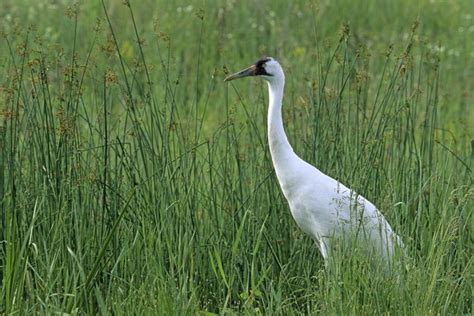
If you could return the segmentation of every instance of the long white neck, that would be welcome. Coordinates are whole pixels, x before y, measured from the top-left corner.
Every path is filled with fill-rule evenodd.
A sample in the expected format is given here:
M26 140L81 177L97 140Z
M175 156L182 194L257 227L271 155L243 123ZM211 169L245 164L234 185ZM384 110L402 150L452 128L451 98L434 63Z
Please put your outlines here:
M293 163L299 159L294 152L288 140L284 130L282 116L282 102L284 86L284 77L279 80L268 82L269 92L268 125L268 139L270 151L277 176L281 185L284 180L286 174L291 173Z

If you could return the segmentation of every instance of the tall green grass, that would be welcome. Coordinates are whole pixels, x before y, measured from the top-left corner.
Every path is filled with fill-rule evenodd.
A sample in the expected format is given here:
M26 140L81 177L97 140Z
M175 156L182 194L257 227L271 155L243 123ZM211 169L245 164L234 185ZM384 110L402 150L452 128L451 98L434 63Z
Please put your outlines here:
M167 1L87 2L69 6L63 2L6 1L2 15L0 120L0 276L1 288L0 313L159 314L194 314L199 312L241 314L469 314L472 310L472 129L473 43L466 38L474 31L468 1L453 4L402 1L399 5L364 7L350 1L325 2L219 2L179 3ZM221 83L226 72L244 67L263 54L272 55L284 64L287 80L284 110L286 128L291 144L303 158L375 202L404 241L410 260L396 277L373 273L356 253L343 257L331 271L326 270L316 246L294 224L273 172L266 141L266 85L253 79L229 85Z

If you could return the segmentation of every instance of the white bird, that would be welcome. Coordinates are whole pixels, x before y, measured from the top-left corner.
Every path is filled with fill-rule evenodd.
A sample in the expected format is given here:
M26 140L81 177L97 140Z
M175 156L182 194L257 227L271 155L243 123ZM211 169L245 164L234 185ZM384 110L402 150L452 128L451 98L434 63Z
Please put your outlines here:
M274 58L266 57L259 60L251 66L227 77L224 81L228 81L249 76L257 76L267 81L269 94L268 122L268 141L273 164L277 178L283 193L288 202L293 218L301 229L315 240L327 266L331 251L339 241L343 240L345 246L354 247L353 240L357 241L358 246L362 245L366 254L381 258L386 262L393 257L396 247L404 247L401 239L392 229L390 225L372 203L338 181L328 176L296 155L289 142L285 133L282 118L282 103L285 81L285 76L281 66Z

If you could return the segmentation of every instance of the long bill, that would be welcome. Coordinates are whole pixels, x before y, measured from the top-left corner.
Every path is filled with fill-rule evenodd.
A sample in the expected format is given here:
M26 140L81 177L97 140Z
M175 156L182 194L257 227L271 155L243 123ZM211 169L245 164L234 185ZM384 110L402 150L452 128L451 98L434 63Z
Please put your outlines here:
M249 67L236 73L230 75L225 78L224 81L226 82L237 79L249 76L255 76L256 71L256 67L257 66L253 65Z

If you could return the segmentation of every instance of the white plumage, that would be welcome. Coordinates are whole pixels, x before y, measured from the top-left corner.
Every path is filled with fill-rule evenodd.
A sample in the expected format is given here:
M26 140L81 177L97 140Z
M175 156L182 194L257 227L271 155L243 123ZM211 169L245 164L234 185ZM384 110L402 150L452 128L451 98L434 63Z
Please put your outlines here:
M357 245L363 245L368 254L373 254L384 259L390 259L394 254L396 245L403 246L400 239L383 216L372 203L336 180L326 175L296 155L289 142L284 131L282 116L282 103L285 80L283 69L275 59L268 57L260 60L248 68L227 77L225 81L231 80L248 76L258 76L267 81L269 90L268 127L268 141L274 168L283 193L289 204L292 215L299 227L316 241L326 262L330 258L331 242L342 239L346 243L356 237Z

